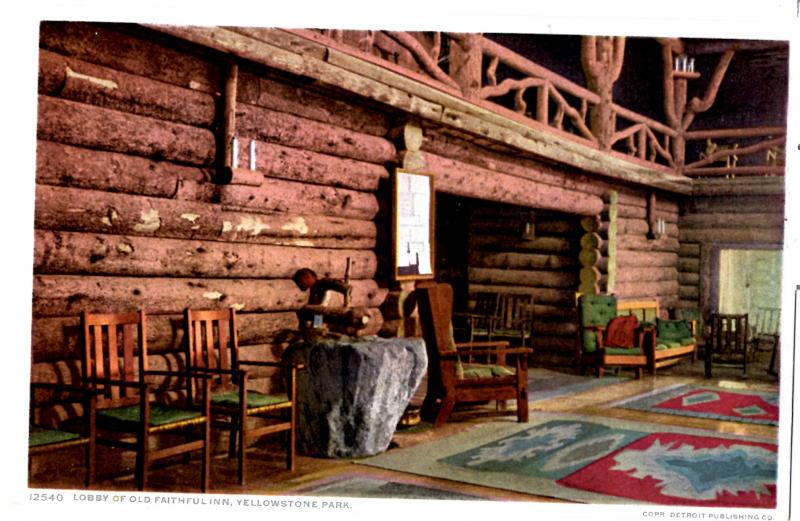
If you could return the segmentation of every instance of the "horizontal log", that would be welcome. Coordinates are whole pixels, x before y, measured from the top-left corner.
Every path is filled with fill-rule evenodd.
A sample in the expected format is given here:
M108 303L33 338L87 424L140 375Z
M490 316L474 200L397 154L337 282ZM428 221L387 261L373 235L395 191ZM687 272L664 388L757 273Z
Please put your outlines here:
M255 146L256 156L256 170L269 177L367 191L377 191L381 179L388 178L389 174L385 166L280 145L258 141ZM243 140L243 150L248 150L249 140Z
M786 166L780 166L746 166L724 167L716 167L700 166L686 169L684 175L691 177L718 176L751 176L755 177L770 176L785 176ZM747 151L743 150L739 154L743 155L757 152L761 152L774 146L773 143L778 143L786 140L776 139L769 142L760 143L751 147Z
M262 312L296 310L307 302L307 293L300 291L291 280L161 278L103 276L35 275L33 285L33 315L37 317L75 315L85 309L91 311L127 310L143 308L146 312L154 314L167 314L179 312L186 307L207 308L234 306L248 312ZM378 287L374 280L352 280L352 302L353 306L379 307L387 291ZM341 298L334 298L330 305L341 305Z
M325 123L318 122L292 115L246 104L240 103L237 107L237 132L242 137L281 144L298 148L379 164L384 164L395 159L396 151L394 145L387 139L346 129Z
M559 187L539 185L528 180L488 170L462 162L449 159L426 152L424 155L428 171L434 174L435 190L455 195L542 209L563 211L581 215L596 215L602 211L602 202L598 197L571 191Z
M699 289L697 285L679 285L679 298L684 299L695 300L699 298Z
M162 197L174 197L180 184L184 182L200 183L209 175L204 169L179 165L163 161L155 161L145 158L119 153L94 150L47 141L37 141L36 166L36 181L41 184L70 186L76 188L84 188Z
M578 245L574 242L566 239L549 237L538 237L531 240L519 240L514 243L514 249L519 252L569 253L574 252L577 256ZM508 247L508 242L506 238L494 236L476 236L471 238L471 247L478 250L487 251L505 251Z
M733 212L735 213L694 214L682 216L680 222L681 229L708 229L731 228L782 228L784 224L784 217L782 213L765 213L761 212L755 213Z
M36 230L34 246L34 273L123 275L179 277L254 278L290 278L301 267L311 268L321 277L343 277L348 257L351 261L351 276L356 279L373 277L377 268L376 254L369 250L341 250L189 240L169 239L88 233L58 232Z
M650 251L677 252L679 247L679 242L677 238L667 236L656 239L648 239L643 236L621 235L617 239L618 256L622 255L621 250L638 251Z
M633 282L662 281L676 281L678 276L678 270L674 267L628 267L617 271L617 283Z
M693 285L697 286L700 282L700 278L699 273L681 272L678 275L678 280L680 285Z
M669 280L649 282L617 282L615 288L615 292L618 298L632 299L635 298L648 298L678 296L679 286L676 278L673 280Z
M693 197L684 204L686 214L718 213L733 213L737 212L750 213L768 212L771 213L784 213L784 194L768 195L741 196L731 197L727 196L705 197Z
M731 179L698 179L693 182L692 197L711 196L742 196L765 195L785 195L785 178L781 176L779 177L739 178Z
M642 267L646 266L655 267L676 267L678 264L678 255L673 252L652 251L646 252L624 250L617 253L617 266L619 269L633 267Z
M678 271L684 273L699 273L700 269L700 258L690 258L680 257L678 263Z
M212 94L219 91L221 74L220 65L201 58L196 55L134 36L121 31L109 24L74 22L60 22L46 21L40 25L40 45L46 49L118 70L142 76Z
M684 241L708 243L739 243L762 244L783 244L783 228L736 228L694 229L682 229L680 233L680 240Z
M577 330L577 326L574 321L570 322L563 322L559 323L555 322L550 322L534 321L534 336L537 340L542 337L549 336L555 337L564 336L574 336Z
M505 269L483 268L477 268L469 267L469 277L470 283L485 284L517 284L521 286L555 287L557 288L562 287L575 288L578 283L578 279L575 273L568 273L548 271L532 271Z
M643 207L624 205L617 204L617 214L618 218L635 219L647 220L647 209ZM679 218L679 213L676 208L674 211L669 211L658 209L656 210L655 215L656 219L663 219L668 223L677 223ZM606 209L603 214L604 219L608 220L608 210Z
M36 186L35 224L36 228L65 231L78 231L124 235L237 242L292 245L312 247L361 249L375 247L376 229L374 222L333 217L276 214L272 215L225 211L218 205L60 187Z
M502 252L503 253L486 253L473 251L470 256L470 264L477 267L519 269L531 269L562 270L577 268L577 263L575 258L571 256L528 253Z
M681 299L676 306L676 308L686 309L687 308L691 308L695 309L699 307L699 303L697 299Z
M682 242L679 249L678 254L681 257L700 257L700 244L694 243L688 243Z
M539 305L565 307L574 306L575 300L575 290L570 290L535 287L529 287L517 285L508 285L470 282L468 288L469 294L475 294L480 292L499 293L526 294L532 294L534 298L536 315L553 310L549 308L540 310Z
M35 362L67 358L80 358L82 350L81 339L80 319L78 315L63 317L33 318L31 329L31 350ZM240 345L272 343L278 341L282 330L298 327L297 314L293 311L267 313L237 313L238 340ZM184 349L184 333L183 314L178 313L162 315L147 315L147 340L149 352L180 351ZM209 305L208 309L215 308Z
M548 337L535 337L534 342L534 355L537 361L540 360L539 355L541 355L543 351L555 351L568 354L563 355L572 358L575 347L575 339L561 336L550 336Z
M150 118L47 96L39 96L37 136L41 139L73 145L125 153L204 166L212 165L215 154L215 138L211 131L197 127Z
M314 185L280 179L265 178L263 183L258 187L243 185L225 185L218 188L219 199L222 204L246 209L255 208L265 212L275 212L310 215L323 215L355 219L372 220L378 213L378 201L375 195L342 188Z
M308 119L330 124L363 133L382 137L388 133L390 123L386 115L375 110L369 109L297 86L287 84L270 78L260 77L245 71L239 71L237 91L237 101L295 115Z
M213 127L216 110L214 97L210 94L123 72L43 50L39 54L39 94L58 97L74 101L163 120L208 128Z

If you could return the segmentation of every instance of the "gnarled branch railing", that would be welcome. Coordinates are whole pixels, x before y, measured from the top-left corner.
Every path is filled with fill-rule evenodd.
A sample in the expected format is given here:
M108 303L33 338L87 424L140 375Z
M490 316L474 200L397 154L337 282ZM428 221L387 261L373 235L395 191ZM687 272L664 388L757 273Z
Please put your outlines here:
M591 90L575 83L495 42L477 34L425 32L315 30L295 30L297 34L310 33L328 38L338 46L366 54L365 58L372 61L379 60L391 69L460 96L485 108L549 128L594 148L603 148L600 137L594 134L588 121L591 110L601 102L600 96ZM634 161L672 170L689 176L730 174L729 168L733 156L753 155L760 152L780 156L775 147L785 144L785 129L746 129L679 133L675 128L612 103L611 114L613 134L604 138L606 149L626 156ZM728 152L723 148L684 166L682 140L707 139L706 134L716 139L745 136L749 138L761 136L770 139ZM773 160L774 164L737 166L736 174L773 174L784 169ZM726 55L727 60L714 72L716 81L731 59ZM710 100L693 99L692 106L700 105ZM728 163L724 170L714 165L720 161Z
M694 149L698 159L686 165L684 174L692 177L711 176L725 176L729 177L753 175L784 175L786 132L784 127L761 127L757 128L721 129L686 132L687 148ZM704 141L702 145L691 147L690 142Z

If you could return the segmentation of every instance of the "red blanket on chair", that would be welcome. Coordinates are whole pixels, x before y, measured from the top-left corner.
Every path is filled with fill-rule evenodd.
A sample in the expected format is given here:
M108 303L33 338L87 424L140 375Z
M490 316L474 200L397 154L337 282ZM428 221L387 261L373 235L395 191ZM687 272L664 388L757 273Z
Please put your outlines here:
M639 324L636 316L620 316L611 320L607 325L604 345L608 347L621 347L630 348L635 346L635 335Z

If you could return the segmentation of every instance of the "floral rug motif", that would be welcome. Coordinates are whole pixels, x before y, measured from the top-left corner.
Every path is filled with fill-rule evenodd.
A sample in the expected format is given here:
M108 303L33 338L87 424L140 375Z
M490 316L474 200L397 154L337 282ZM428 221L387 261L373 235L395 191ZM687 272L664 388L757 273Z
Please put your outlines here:
M776 504L777 448L771 440L715 433L694 429L579 415L536 413L536 419L527 424L482 424L462 433L421 445L391 451L359 462L366 465L525 493L587 503L645 503L670 505L763 508L774 508Z
M777 425L779 418L778 392L772 392L724 389L710 386L680 385L637 396L614 404L617 407L670 414L758 424Z

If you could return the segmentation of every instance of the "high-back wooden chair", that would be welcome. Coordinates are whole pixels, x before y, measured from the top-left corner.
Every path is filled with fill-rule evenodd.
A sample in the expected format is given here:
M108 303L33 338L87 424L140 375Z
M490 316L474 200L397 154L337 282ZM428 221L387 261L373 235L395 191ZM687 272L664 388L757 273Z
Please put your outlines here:
M512 346L533 348L534 306L534 298L532 294L500 293L497 297L496 307L490 333L490 339L497 340L508 340Z
M751 349L752 356L755 357L758 352L770 350L770 347L774 351L780 340L780 320L781 308L774 308L760 307L755 309L755 316L752 322L750 335Z
M416 290L420 319L428 356L428 387L422 410L423 416L434 417L434 424L438 427L446 423L451 412L457 403L491 400L516 400L516 414L519 422L527 422L529 418L527 384L527 357L533 351L528 348L518 348L508 349L508 341L496 341L461 343L457 344L453 341L451 318L452 314L453 290L449 284L427 283ZM486 358L488 363L466 363L461 360L473 356ZM507 355L513 356L515 366L507 367L505 363Z
M238 457L238 482L243 485L246 481L246 448L249 440L272 434L283 433L287 436L286 445L286 463L289 470L295 470L296 438L296 372L301 366L285 362L241 360L239 353L235 308L226 309L212 310L200 310L186 309L185 314L187 357L190 369L212 375L211 410L214 415L226 417L223 421L215 422L214 427L229 431L229 457ZM283 370L286 383L286 392L281 394L264 394L248 388L248 373L243 367L271 367ZM247 418L262 418L262 425L248 426Z
M715 314L711 315L709 338L705 350L705 376L708 378L712 377L712 369L716 366L741 368L745 377L747 373L747 363L749 346L748 331L748 314Z
M84 349L83 356L84 381L97 392L97 442L103 444L136 452L135 476L138 489L143 490L147 487L148 469L153 462L172 456L198 451L202 452L201 489L204 493L208 489L210 453L210 403L207 383L202 385L201 398L195 406L184 397L184 404L166 402L175 400L175 390L187 394L189 385L187 371L148 370L145 311L100 314L84 312L81 317ZM167 433L183 435L183 443L151 443L151 438Z
M471 342L490 339L492 325L496 311L497 305L497 294L492 292L479 292L475 294L475 303L471 311L467 312L453 312L454 332L457 338Z
M69 449L73 447L83 447L84 453L84 484L86 488L90 488L94 485L95 471L95 423L96 401L94 393L87 387L55 383L33 382L30 385L30 403L28 449L29 455L28 466L29 480L31 476L32 460L36 455ZM42 401L37 398L41 392L49 396L56 395L62 400L79 399L82 406L82 415L74 429L67 426L43 426L37 419L36 408Z

